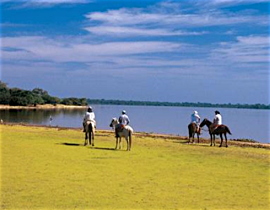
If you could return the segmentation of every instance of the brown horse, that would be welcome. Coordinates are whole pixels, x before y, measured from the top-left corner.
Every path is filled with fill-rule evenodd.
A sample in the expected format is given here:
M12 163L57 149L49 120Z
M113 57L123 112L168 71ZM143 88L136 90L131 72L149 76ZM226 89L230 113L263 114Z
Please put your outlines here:
M199 142L200 128L199 130L194 122L193 122L188 125L189 137L189 142L187 143L190 143L190 139L192 138L192 143L194 143L194 138L195 134L197 134L198 144Z
M223 137L222 135L223 133L226 141L226 147L228 147L227 140L227 134L228 132L231 136L232 135L229 129L226 125L219 125L216 129L215 126L212 122L205 118L200 125L200 127L203 127L205 124L208 128L211 140L211 145L210 145L211 147L213 143L215 147L215 135L220 135L221 141L219 148L220 146L221 148L223 141Z

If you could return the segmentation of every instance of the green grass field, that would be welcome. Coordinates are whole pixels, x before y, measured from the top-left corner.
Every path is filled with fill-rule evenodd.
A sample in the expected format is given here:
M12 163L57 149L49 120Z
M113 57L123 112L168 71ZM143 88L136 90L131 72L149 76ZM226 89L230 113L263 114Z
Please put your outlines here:
M270 183L269 164L270 150L264 149L231 146L227 148L211 147L207 144L196 144L188 145L181 141L166 139L134 136L131 153L126 151L126 143L123 144L123 150L114 150L115 142L112 132L97 131L95 148L83 147L84 139L83 133L78 130L64 130L53 128L34 127L1 125L1 209L203 209L270 209Z

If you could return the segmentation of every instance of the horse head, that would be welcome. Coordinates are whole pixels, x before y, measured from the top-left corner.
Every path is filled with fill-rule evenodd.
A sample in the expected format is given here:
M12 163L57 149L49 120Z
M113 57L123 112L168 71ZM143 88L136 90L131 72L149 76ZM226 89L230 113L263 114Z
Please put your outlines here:
M110 124L110 127L115 128L116 125L120 123L118 122L117 118L112 118L112 120Z
M205 119L200 123L200 127L204 127L202 126L207 125L208 127L212 124L207 118L203 118Z

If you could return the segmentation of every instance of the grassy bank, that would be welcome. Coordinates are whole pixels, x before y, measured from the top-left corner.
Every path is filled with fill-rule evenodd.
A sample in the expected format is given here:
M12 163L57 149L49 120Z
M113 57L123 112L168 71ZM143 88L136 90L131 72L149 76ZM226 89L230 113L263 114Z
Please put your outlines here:
M269 209L269 191L270 187L269 160L270 154L269 150L257 148L231 146L226 148L211 147L207 144L186 145L184 140L166 138L166 136L153 138L148 136L140 135L134 136L132 152L114 151L115 141L112 133L98 130L96 138L96 144L94 148L83 146L84 141L82 132L78 130L71 130L51 128L1 125L1 209L32 209L36 208L43 209Z

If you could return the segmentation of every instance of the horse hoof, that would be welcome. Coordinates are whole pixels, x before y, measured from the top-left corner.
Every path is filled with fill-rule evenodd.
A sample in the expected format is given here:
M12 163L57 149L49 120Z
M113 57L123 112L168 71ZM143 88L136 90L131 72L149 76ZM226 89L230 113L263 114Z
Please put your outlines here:
M94 144L91 145L94 146Z

